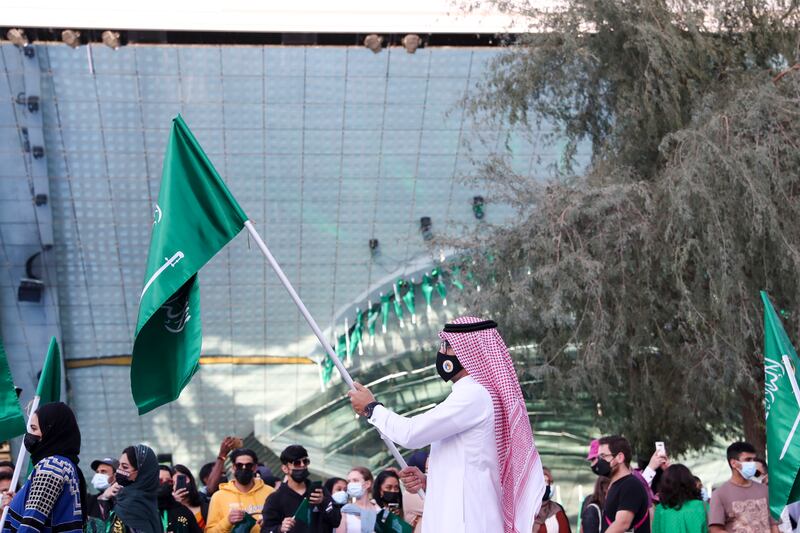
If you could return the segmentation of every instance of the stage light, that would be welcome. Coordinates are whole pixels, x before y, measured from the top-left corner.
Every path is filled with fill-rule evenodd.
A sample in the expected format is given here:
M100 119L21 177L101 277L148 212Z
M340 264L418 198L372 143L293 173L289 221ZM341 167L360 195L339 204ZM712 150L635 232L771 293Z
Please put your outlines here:
M102 33L102 42L107 46L113 49L118 49L120 46L120 34L121 33L109 30L107 30Z
M12 28L8 30L6 35L7 39L14 45L21 48L27 47L30 43L28 39L24 30L20 28Z
M62 41L67 45L73 48L77 48L81 43L80 39L81 35L80 31L68 29L64 29L61 34Z
M364 42L364 46L376 53L380 52L382 45L383 41L383 37L376 34L370 34L365 37Z
M432 227L432 221L430 217L420 217L420 231L424 240L427 241L431 240L433 238Z
M473 197L473 202L472 207L474 215L476 219L483 219L485 215L484 206L484 197L480 196Z
M369 246L370 252L372 257L376 257L380 254L379 245L379 240L374 238L370 239L369 240Z
M411 54L415 53L421 42L419 35L415 34L408 34L402 39L401 43L405 48L407 52Z

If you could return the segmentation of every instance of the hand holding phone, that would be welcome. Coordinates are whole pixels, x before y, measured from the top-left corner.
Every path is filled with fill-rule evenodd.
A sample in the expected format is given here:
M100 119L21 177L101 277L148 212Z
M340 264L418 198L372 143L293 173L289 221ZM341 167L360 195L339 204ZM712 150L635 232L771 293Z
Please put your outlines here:
M175 490L187 489L188 487L188 483L187 476L183 475L178 475L177 477L176 475L175 486Z

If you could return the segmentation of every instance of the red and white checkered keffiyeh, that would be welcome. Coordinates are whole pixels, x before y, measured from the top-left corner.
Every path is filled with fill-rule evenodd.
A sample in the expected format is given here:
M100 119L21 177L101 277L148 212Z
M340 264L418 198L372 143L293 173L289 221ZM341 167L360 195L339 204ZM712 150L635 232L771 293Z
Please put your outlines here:
M504 523L504 533L530 533L520 530L520 524L531 524L534 517L517 515L521 509L532 509L533 516L538 511L545 488L539 455L536 449L525 403L513 363L505 343L495 328L465 333L440 332L439 337L450 344L461 364L474 379L488 390L493 401L495 416L495 434L502 493L502 508ZM452 324L463 324L483 322L480 318L465 316L454 320ZM534 502L523 501L526 493L534 498ZM528 486L529 483L539 485L535 487Z

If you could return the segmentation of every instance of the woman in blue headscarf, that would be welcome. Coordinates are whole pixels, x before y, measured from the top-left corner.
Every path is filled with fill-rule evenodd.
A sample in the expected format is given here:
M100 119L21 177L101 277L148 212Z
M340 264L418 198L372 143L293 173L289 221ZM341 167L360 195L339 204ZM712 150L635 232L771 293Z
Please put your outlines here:
M2 532L27 532L49 533L54 530L63 533L81 533L86 519L86 485L82 474L77 466L81 443L81 434L73 412L65 403L57 402L42 405L31 417L28 431L24 439L24 445L30 453L33 470L22 489L11 500L7 519Z

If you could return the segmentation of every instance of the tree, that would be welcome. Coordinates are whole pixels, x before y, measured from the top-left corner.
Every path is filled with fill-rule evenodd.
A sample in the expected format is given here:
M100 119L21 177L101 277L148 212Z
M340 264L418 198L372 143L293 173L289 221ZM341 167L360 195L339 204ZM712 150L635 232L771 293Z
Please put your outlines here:
M788 331L798 332L800 304L800 149L800 76L792 71L773 79L794 60L798 42L797 2L743 1L571 0L560 11L540 12L510 1L498 4L548 31L521 36L493 64L479 91L464 102L476 119L532 130L545 123L568 142L562 171L548 183L512 172L506 154L497 154L482 166L479 177L496 201L509 203L518 211L513 226L485 228L460 243L475 281L462 294L467 307L497 317L510 344L531 345L526 372L547 378L549 395L567 402L576 395L597 401L603 415L598 420L602 430L626 433L640 451L650 450L654 440L667 440L673 453L704 448L717 435L743 435L763 451L763 369L760 363L763 335L758 290L767 289L785 313ZM591 142L592 159L585 171L572 174L569 163L580 142Z

